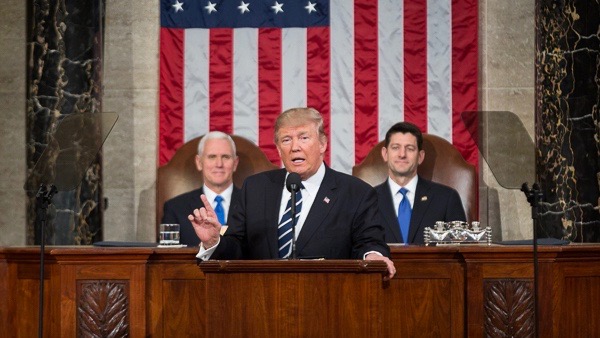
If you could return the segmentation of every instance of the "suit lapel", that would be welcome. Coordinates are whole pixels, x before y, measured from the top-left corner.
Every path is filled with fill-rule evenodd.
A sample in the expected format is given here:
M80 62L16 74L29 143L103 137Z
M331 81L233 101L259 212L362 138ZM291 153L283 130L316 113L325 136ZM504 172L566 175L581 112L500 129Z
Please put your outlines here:
M387 226L391 229L392 234L394 235L394 239L386 239L386 242L391 243L402 243L403 241L402 237L400 233L400 229L397 217L395 211L396 207L393 202L391 189L389 183L386 179L382 187L382 192L379 196L381 199L380 204L383 206L380 209L380 213L385 221Z
M416 190L413 208L411 216L411 221L409 233L409 242L413 242L415 237L418 232L418 228L422 226L421 222L429 206L431 199L427 194L430 188L429 182L424 179L419 177Z
M200 197L204 192L202 187L198 189L197 188L197 193L194 193L188 201L187 201L189 205L190 210L198 209L204 206L204 205Z
M309 241L314 234L316 230L320 227L330 211L335 205L338 199L337 188L337 180L331 169L326 167L325 175L317 193L317 194L305 221L296 243L296 249L298 253L301 252L304 247Z
M279 212L282 196L282 191L285 183L286 169L282 169L273 172L273 174L269 176L268 184L265 188L264 196L266 196L264 210L267 223L268 242L270 254L272 258L279 258L278 239L278 234Z
M239 190L237 187L233 186L233 189L230 204L229 209L227 213L227 219L226 221L228 225L229 223L229 219L232 211L235 205L235 204L239 203L241 196L240 188Z

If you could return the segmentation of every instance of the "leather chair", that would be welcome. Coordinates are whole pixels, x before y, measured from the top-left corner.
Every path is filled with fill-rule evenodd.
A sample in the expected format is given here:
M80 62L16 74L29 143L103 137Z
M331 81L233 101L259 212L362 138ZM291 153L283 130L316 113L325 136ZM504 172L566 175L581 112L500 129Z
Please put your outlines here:
M196 169L194 157L196 156L198 144L201 138L200 136L189 141L180 147L168 163L158 168L157 179L157 190L156 213L157 228L163 216L163 206L165 201L178 195L201 187L203 183L202 174ZM240 136L231 135L236 145L236 151L239 158L239 163L237 169L233 175L233 181L236 186L241 187L245 178L253 174L264 171L279 168L270 162L260 148L250 141Z
M460 153L451 143L440 137L429 134L423 134L423 148L425 152L425 158L422 164L418 168L418 174L422 177L451 187L457 190L461 198L468 222L478 220L477 174L474 166L465 161ZM380 184L388 178L387 165L383 160L381 154L381 149L384 145L385 141L381 141L372 149L364 160L360 164L353 167L352 174L362 179L373 186Z

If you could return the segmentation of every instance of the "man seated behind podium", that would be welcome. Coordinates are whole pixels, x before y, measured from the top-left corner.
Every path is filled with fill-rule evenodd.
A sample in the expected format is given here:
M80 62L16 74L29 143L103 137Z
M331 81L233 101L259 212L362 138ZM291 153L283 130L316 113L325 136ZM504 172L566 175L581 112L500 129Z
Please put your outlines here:
M424 244L424 228L434 226L436 221L466 221L465 212L458 192L450 187L427 180L417 175L417 168L423 161L426 155L423 149L423 137L421 131L416 125L406 122L401 122L394 125L386 132L385 145L382 149L382 156L388 167L388 179L381 184L375 187L378 197L381 218L385 226L386 243L405 243Z
M383 260L388 266L388 279L395 274L395 267L389 258L389 248L384 240L384 230L379 220L376 194L373 188L359 179L333 170L325 165L323 160L327 145L321 113L312 108L293 108L280 114L275 124L275 144L285 168L260 173L247 178L242 188L240 204L233 210L227 231L220 237L220 225L211 207L196 209L189 217L202 243L197 258L202 259L274 259L291 257L291 227L285 232L285 225L279 225L280 220L291 217L287 211L291 194L285 187L286 177L293 172L299 174L302 183L297 208L299 215L295 231L297 258L316 257L330 259L354 259Z
M197 170L202 173L203 184L201 188L177 196L165 202L163 217L161 223L180 223L180 243L190 246L196 246L200 243L187 216L192 213L194 209L200 208L204 205L199 195L205 194L212 207L218 211L222 224L226 224L232 206L239 202L240 190L233 185L233 174L237 167L239 159L236 154L235 143L229 135L218 131L213 131L206 134L199 143L195 162Z

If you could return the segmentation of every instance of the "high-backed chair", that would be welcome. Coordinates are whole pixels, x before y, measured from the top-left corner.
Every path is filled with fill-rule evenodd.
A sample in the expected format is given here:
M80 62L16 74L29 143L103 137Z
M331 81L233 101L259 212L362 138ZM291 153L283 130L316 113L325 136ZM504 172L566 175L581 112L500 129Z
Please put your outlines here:
M418 168L418 174L425 178L451 187L458 191L469 222L479 219L478 214L477 185L477 174L474 166L465 161L460 153L451 143L440 137L429 134L423 134L423 148L425 152L425 157L423 162ZM384 145L385 141L381 141L372 149L364 160L360 164L353 167L352 174L357 177L374 186L379 184L388 178L387 165L383 160L381 154L381 150Z
M165 201L178 195L201 187L203 183L202 174L196 168L194 159L197 153L197 148L201 137L197 137L189 141L180 147L169 162L165 165L158 168L157 179L157 189L156 216L157 224L160 224L163 214L163 206ZM253 174L264 171L279 168L270 162L260 148L252 142L240 136L231 135L236 145L236 151L239 159L239 163L237 169L233 175L233 181L236 186L241 187L245 178Z

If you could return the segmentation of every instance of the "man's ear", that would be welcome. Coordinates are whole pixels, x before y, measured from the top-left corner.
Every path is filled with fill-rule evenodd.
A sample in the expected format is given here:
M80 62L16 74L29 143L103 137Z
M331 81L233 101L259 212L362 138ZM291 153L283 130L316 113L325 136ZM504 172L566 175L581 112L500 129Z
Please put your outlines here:
M326 138L323 139L325 140L320 140L320 154L323 155L325 154L328 144Z
M381 149L381 155L385 163L386 162L387 164L388 160L388 156L387 149L384 145Z
M233 172L235 172L239 163L239 158L237 155L234 160L233 168Z
M202 163L200 155L196 155L195 158L195 164L198 171L202 171L203 167L202 169Z
M419 157L418 162L419 166L424 160L425 156L425 152L423 149L419 151Z

